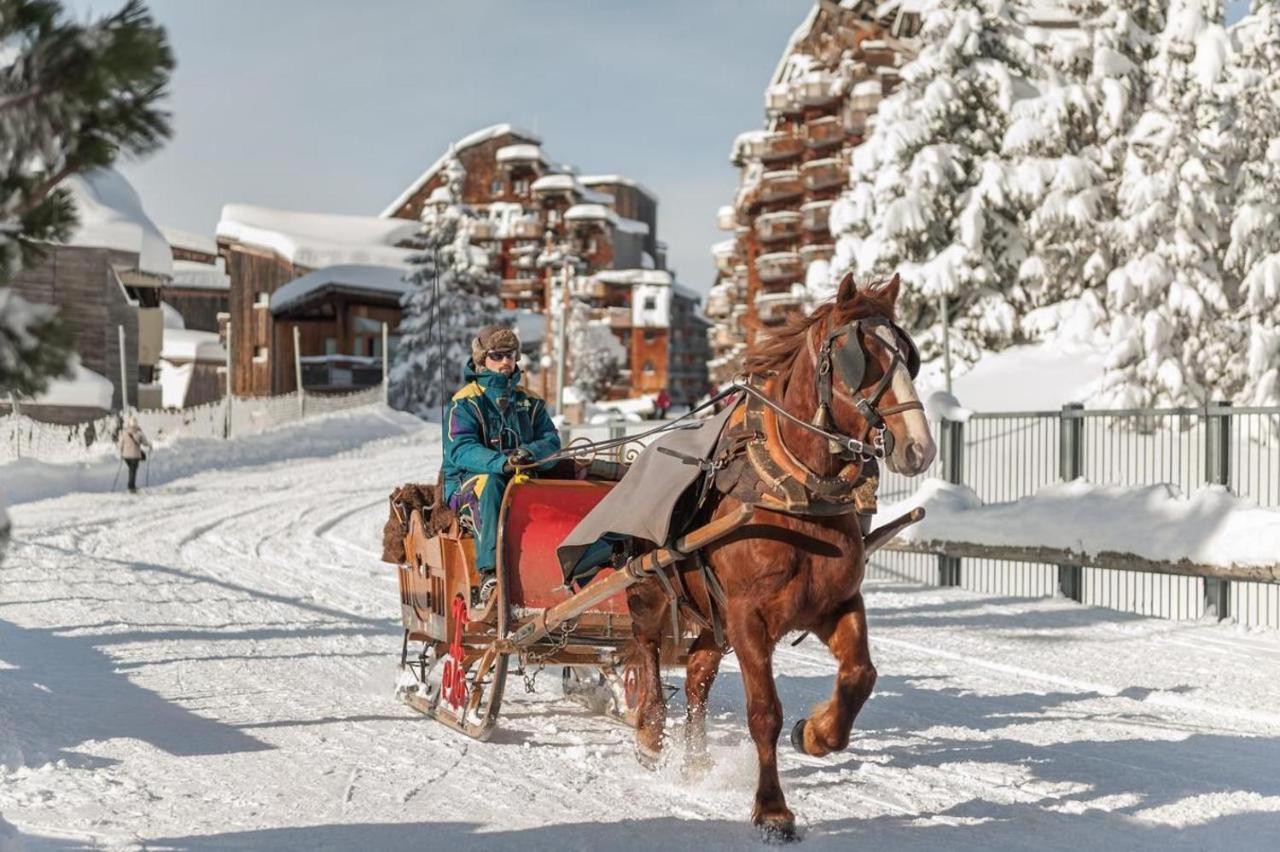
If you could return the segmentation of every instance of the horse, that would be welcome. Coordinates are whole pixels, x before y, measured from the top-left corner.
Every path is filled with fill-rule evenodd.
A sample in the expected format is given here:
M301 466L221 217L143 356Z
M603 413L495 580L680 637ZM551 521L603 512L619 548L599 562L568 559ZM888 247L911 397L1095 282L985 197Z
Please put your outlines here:
M772 667L773 648L788 631L807 631L825 643L838 663L834 693L792 729L793 745L817 758L847 747L855 718L874 687L877 673L870 656L862 586L865 569L864 537L866 526L850 508L850 496L865 479L868 458L881 456L891 470L907 475L922 473L937 451L912 382L919 361L912 341L893 321L900 284L898 277L858 289L851 274L842 280L834 300L793 318L747 353L746 372L761 378L756 395L774 427L756 433L755 460L776 460L778 477L758 477L757 489L765 492L748 524L703 551L701 572L681 564L688 600L704 614L719 606L723 616L723 630L703 629L691 646L687 666L686 771L697 774L709 767L705 728L706 701L728 643L737 654L744 687L749 730L758 754L758 779L751 819L767 840L795 839L795 817L786 804L777 768L777 742L784 722ZM628 657L636 678L636 755L647 765L655 765L661 751L666 710L659 670L659 648L674 599L656 580L649 580L627 591L634 631ZM717 479L701 512L713 519L737 511L746 501L736 489L728 494Z

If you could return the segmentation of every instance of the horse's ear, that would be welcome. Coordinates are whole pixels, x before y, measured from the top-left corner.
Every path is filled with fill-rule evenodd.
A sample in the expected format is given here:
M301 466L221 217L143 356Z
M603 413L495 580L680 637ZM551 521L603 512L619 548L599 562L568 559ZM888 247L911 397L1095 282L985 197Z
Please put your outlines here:
M896 304L899 295L901 282L899 274L895 273L889 281L880 285L877 289L881 293L888 298L891 303Z
M841 304L852 300L856 293L856 286L853 273L850 271L845 274L840 283L837 290L836 303Z

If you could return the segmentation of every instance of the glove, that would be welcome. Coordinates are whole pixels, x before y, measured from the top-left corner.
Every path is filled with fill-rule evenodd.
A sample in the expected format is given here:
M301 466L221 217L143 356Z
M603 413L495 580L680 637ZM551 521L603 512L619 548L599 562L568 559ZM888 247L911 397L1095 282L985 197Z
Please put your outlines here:
M514 465L531 465L535 460L533 454L526 448L521 447L512 452L508 460Z

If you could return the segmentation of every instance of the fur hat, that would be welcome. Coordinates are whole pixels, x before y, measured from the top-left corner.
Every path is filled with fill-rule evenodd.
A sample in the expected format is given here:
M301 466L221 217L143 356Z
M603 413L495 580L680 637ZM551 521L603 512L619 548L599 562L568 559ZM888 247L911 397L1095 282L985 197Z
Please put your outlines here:
M490 351L514 351L518 357L520 345L517 335L511 328L501 325L490 325L480 330L471 343L472 361L476 368L484 368L486 353Z

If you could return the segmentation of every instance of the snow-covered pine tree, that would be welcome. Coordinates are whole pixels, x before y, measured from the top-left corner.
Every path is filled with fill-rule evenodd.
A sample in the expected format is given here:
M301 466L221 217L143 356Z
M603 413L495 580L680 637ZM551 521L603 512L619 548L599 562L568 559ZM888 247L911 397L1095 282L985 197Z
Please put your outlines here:
M445 180L424 207L418 243L422 249L410 278L416 287L402 301L403 316L399 329L400 336L390 377L392 405L425 417L436 411L462 385L464 366L471 355L470 341L481 327L510 319L502 309L498 293L500 279L489 270L489 255L471 243L475 214L461 202L465 169L455 155L449 157L444 166Z
M1115 195L1128 134L1140 114L1146 97L1145 62L1150 58L1151 33L1163 26L1162 0L1069 0L1068 7L1087 40L1057 38L1051 30L1046 38L1033 41L1042 60L1035 84L1040 94L1014 103L1011 123L1003 142L1003 153L1013 161L1015 194L1025 211L1022 216L1027 242L1027 256L1019 270L1019 280L1028 308L1053 307L1050 311L1031 311L1023 316L1023 331L1029 338L1060 331L1059 324L1070 318L1086 333L1104 321L1105 279L1113 264L1108 225L1115 219Z
M575 299L571 307L568 332L569 340L569 351L573 354L569 366L571 377L570 382L584 402L594 402L602 398L617 380L626 361L626 349L613 333L608 323L591 319L589 307L585 301Z
M1221 265L1229 232L1228 196L1233 165L1228 123L1233 119L1223 70L1231 52L1219 2L1215 0L1171 0L1164 27L1156 34L1147 68L1150 92L1144 109L1128 136L1119 187L1117 216L1111 228L1116 257L1107 281L1110 334L1108 362L1098 400L1105 406L1127 407L1193 404L1232 395L1242 382L1241 335L1231 321L1230 288Z
M831 272L838 276L851 269L859 280L899 272L906 284L898 307L903 324L913 330L926 360L941 352L940 296L950 300L953 356L961 362L974 362L984 347L1003 347L1017 338L1017 272L1026 254L1011 188L1012 174L1000 153L1013 103L1024 89L1027 64L1035 57L1005 0L957 0L931 5L925 12L919 55L903 68L901 86L880 104L873 133L853 154L850 188L831 211L831 231L839 238Z
M171 134L167 113L160 108L174 63L164 30L155 24L140 0L128 1L119 12L92 23L68 21L56 0L0 0L0 395L39 393L49 378L64 372L70 349L69 334L51 309L28 303L3 286L17 270L40 259L42 243L66 238L75 222L69 195L58 186L68 176L111 164L120 154L143 155L156 150Z
M1229 245L1225 258L1226 269L1240 281L1237 321L1248 336L1247 374L1239 401L1260 405L1280 405L1280 10L1275 0L1255 0L1251 15L1232 30L1239 44L1231 71L1237 106L1233 135L1241 162L1235 185Z

